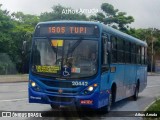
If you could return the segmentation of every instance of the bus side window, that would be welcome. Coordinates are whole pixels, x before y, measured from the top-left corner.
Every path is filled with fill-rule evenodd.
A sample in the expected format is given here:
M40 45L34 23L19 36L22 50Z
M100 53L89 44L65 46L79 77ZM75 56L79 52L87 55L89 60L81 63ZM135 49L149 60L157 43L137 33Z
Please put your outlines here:
M141 64L145 64L145 51L144 47L141 47Z
M118 37L117 40L117 62L120 63L124 63L124 43L123 39L122 39Z
M141 48L138 44L136 47L136 55L137 61L136 59L137 63L137 64L141 64Z
M131 63L134 64L136 63L136 45L133 43L131 43Z
M131 43L127 41L125 41L125 62L127 63L131 63Z
M112 48L111 55L111 59L112 63L116 63L117 61L117 38L113 36L111 36Z

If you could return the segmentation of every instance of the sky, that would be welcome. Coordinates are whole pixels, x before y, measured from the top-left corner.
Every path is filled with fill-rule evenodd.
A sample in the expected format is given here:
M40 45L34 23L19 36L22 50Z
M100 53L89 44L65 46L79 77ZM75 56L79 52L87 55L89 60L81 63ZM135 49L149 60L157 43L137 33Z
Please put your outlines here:
M126 12L127 14L128 15L133 16L135 20L130 26L132 27L139 28L156 28L160 29L160 0L0 0L0 4L3 4L2 9L6 9L10 11L11 12L15 12L20 11L25 13L28 14L40 15L42 13L48 11L52 11L52 6L60 4L61 5L66 7L70 7L74 9L85 9L92 10L94 9L99 11L101 10L100 7L102 3L108 3L112 4L115 8L122 12ZM87 14L89 15L90 14L86 12L86 14Z

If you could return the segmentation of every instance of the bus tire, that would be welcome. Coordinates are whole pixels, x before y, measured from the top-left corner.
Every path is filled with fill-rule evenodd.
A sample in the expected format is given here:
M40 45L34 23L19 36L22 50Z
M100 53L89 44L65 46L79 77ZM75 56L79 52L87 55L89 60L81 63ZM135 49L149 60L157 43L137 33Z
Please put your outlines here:
M58 105L50 104L51 108L54 110L61 108L60 107L60 105Z
M138 99L139 87L139 83L137 83L136 86L135 91L133 96L133 100L136 101Z
M112 104L113 100L113 98L112 91L109 95L108 100L108 105L106 106L107 108L106 107L106 112L109 112L111 109Z
M110 92L108 99L108 105L105 106L99 109L98 112L100 114L105 114L109 112L110 112L112 103L112 94Z

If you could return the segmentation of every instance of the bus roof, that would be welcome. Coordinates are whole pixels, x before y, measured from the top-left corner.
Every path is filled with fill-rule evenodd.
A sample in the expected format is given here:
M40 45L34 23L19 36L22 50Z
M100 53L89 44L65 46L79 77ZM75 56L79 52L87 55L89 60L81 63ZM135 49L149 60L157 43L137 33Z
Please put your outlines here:
M147 47L148 46L146 42L132 36L122 32L109 26L103 24L102 27L103 31L108 32L106 33L110 33L116 36L120 36L118 37L125 39L127 41L131 41L129 42L135 43L142 46Z
M51 24L55 23L53 24L58 23L69 23L82 24L92 24L99 25L100 23L99 22L89 21L83 21L69 20L61 20L59 21L49 21L43 22L39 22L38 25L41 24Z
M100 26L98 27L102 30L100 31L103 31L107 33L114 34L112 35L118 36L124 39L133 43L135 43L142 46L147 47L147 43L146 42L132 36L122 32L109 26L99 22L89 21L83 21L67 20L62 20L58 21L50 21L44 22L40 22L36 25L45 24L54 24L52 23L56 24L60 23L64 24L63 23L67 24L65 23L82 24L94 24L98 26Z

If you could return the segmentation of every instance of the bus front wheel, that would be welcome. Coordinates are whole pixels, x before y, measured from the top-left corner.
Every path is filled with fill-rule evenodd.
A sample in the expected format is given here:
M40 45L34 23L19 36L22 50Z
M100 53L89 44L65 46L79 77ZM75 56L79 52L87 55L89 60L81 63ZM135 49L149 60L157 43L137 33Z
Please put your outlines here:
M107 112L109 112L111 108L113 101L113 96L111 92L109 95L108 101L108 105L106 106L107 108L106 107Z
M99 114L103 114L107 113L111 110L112 100L113 102L112 98L113 100L112 96L113 98L112 93L110 93L108 99L108 105L105 106L99 109L98 112Z

